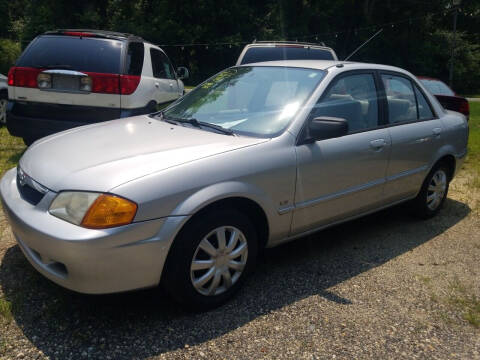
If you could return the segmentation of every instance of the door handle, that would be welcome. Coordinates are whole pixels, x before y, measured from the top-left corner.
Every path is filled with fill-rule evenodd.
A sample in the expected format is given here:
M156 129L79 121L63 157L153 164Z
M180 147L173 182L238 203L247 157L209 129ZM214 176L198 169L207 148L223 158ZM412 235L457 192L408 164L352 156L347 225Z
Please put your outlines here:
M385 140L386 139L375 139L377 140L372 140L370 143L370 145L373 149L378 150L379 150L384 147L387 143Z
M169 87L173 87L173 83L168 84L171 86Z
M438 137L439 137L442 131L442 128L434 128L432 131L435 136Z
M156 82L154 84L156 88L159 88L159 84L160 83Z

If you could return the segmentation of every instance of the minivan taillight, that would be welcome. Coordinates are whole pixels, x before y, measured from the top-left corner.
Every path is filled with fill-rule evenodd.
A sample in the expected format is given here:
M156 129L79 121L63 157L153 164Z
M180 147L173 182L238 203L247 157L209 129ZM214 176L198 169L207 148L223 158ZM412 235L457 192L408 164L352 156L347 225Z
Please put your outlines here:
M88 72L86 74L91 78L92 82L91 88L91 92L98 93L119 94L119 75L115 74L109 74Z
M14 86L14 81L15 67L11 67L8 72L8 85L10 86Z
M123 95L129 95L133 93L135 91L139 84L140 80L140 76L130 75L120 75L120 93Z
M19 87L23 87L36 88L37 86L37 78L38 74L43 70L41 69L25 67L12 67L8 74L8 85L13 86Z
M119 94L125 95L129 95L133 93L136 89L140 81L140 76L111 74L95 73L88 72L86 73L91 79L91 92L96 93Z

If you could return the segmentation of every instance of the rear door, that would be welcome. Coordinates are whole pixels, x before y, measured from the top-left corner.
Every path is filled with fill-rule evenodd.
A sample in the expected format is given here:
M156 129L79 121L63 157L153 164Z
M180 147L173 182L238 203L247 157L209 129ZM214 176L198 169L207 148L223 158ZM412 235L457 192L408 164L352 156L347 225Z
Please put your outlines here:
M15 73L15 81L11 93L14 101L48 104L93 106L114 109L120 109L119 80L122 65L121 61L124 48L124 41L84 36L50 35L44 35L38 37L30 44L16 64ZM41 113L36 117L42 117Z
M385 89L388 115L388 127L392 141L391 155L387 172L387 182L385 188L385 195L391 201L400 200L415 195L419 190L430 168L435 152L442 143L443 123L435 114L431 106L421 90L407 75L389 72L381 74L382 83Z

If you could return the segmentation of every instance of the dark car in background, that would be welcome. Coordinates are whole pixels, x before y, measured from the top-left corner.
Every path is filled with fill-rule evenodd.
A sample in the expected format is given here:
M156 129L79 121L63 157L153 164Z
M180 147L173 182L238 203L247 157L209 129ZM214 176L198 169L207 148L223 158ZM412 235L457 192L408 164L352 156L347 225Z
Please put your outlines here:
M417 77L421 82L439 101L444 108L450 110L456 111L461 113L465 115L468 120L469 116L469 104L467 99L455 93L452 89L439 79L429 77L419 76Z

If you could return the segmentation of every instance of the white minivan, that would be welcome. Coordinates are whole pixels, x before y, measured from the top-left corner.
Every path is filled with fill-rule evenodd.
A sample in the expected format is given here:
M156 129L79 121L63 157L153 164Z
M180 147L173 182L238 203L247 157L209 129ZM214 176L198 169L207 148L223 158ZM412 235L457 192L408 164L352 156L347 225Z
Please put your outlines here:
M7 127L11 135L22 137L27 145L40 138L72 127L157 111L157 105L173 101L182 96L184 92L184 85L181 79L188 77L188 70L180 66L176 72L165 51L135 35L105 31L76 29L49 31L37 37L30 43L8 75Z

